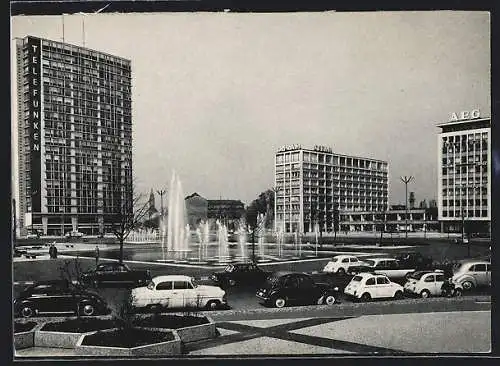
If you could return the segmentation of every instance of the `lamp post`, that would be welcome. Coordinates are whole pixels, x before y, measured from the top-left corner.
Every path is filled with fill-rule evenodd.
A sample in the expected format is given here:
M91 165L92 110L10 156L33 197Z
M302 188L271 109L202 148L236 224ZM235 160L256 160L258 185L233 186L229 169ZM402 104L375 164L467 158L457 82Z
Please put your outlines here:
M400 177L401 181L405 184L405 231L405 240L407 240L408 236L408 191L407 187L409 182L410 182L415 178L412 176L402 176Z
M163 213L164 215L163 208L163 196L166 192L167 191L163 189L161 190L157 190L157 194L161 195L160 196L160 214L163 220Z

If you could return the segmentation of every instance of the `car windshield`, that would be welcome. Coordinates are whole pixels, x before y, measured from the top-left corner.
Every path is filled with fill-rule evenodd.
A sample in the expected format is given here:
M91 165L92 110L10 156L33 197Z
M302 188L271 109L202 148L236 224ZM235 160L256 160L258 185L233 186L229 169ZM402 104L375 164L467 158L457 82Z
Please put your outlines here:
M367 265L371 267L375 266L375 261L373 260L364 260L364 261Z
M360 282L362 280L362 276L354 276L352 279L353 282Z
M426 273L428 272L422 272L418 271L416 272L415 272L409 275L409 276L411 279L420 280L422 276Z
M234 268L234 267L233 265L229 265L225 267L225 272L233 272Z
M333 258L332 258L331 262L336 262L340 259L336 257L335 257Z
M280 277L273 276L269 276L266 280L266 284L271 286L272 287L278 284Z
M191 278L191 282L194 288L195 286L195 288L198 287L199 284L197 282L194 278Z

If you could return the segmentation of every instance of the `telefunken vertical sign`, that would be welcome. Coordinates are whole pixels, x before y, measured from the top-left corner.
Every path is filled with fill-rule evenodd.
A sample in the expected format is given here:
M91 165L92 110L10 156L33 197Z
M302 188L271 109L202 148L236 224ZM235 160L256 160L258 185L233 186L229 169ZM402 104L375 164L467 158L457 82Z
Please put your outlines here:
M40 39L30 37L28 40L28 70L29 92L28 100L29 104L29 127L30 157L30 173L32 208L31 212L41 212L41 134L40 130L41 118L41 62L40 58L41 54L41 43Z

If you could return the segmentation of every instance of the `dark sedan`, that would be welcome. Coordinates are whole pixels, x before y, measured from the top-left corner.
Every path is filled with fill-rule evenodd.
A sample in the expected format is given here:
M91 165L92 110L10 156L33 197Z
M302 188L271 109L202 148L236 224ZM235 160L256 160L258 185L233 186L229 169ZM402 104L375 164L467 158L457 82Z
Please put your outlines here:
M108 286L142 286L147 285L151 279L151 276L149 270L135 270L131 269L124 263L113 262L109 263L103 263L98 265L95 270L84 272L79 279L81 283L87 286L101 287Z
M227 265L224 271L213 273L209 278L220 286L224 287L237 285L255 285L256 287L261 285L270 273L263 270L253 263L239 263Z
M14 311L17 316L29 318L38 315L50 315L77 314L88 316L107 314L110 312L106 303L99 295L85 290L79 286L63 280L57 280L53 281L42 281L26 287L14 301Z
M264 285L257 291L256 295L260 303L273 306L278 308L282 308L289 305L314 305L323 304L332 305L336 303L339 296L339 289L327 283L315 283L312 277L304 273L286 272L276 272L268 277Z

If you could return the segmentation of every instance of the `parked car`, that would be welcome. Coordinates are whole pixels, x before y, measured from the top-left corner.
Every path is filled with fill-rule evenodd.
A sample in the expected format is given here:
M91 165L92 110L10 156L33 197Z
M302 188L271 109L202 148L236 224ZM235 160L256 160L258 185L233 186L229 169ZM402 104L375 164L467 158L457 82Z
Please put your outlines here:
M419 252L404 252L406 253L401 253L395 256L395 258L399 263L402 267L409 268L414 268L418 270L431 269L433 261L432 257L423 255Z
M36 232L34 233L30 233L26 235L26 239L38 239L40 238L40 234Z
M203 308L212 309L227 307L227 300L225 291L216 286L198 285L195 280L191 277L183 275L166 275L154 277L147 286L134 288L132 291L132 305L136 308L144 308L152 310L169 309Z
M455 267L453 276L452 277L452 281L457 288L467 291L472 289L472 288L484 286L491 286L491 264L489 261L477 260L467 260L460 263Z
M339 297L339 291L338 287L334 287L327 283L315 283L312 277L304 273L288 272L281 271L271 274L267 279L263 286L257 291L256 296L261 304L266 305L270 305L278 308L282 308L289 305L310 305L321 304L332 305L336 303Z
M409 275L408 279L404 286L404 289L407 293L420 296L423 298L427 298L431 296L438 296L442 295L442 287L445 281L445 276L443 271L439 270L429 271L417 271Z
M133 270L123 263L114 262L110 263L103 263L98 265L95 270L84 272L79 279L82 284L89 286L100 287L104 285L126 285L139 286L146 285L151 280L151 276L149 270Z
M29 318L37 315L70 314L78 313L85 316L108 314L110 311L105 301L99 295L74 285L68 281L60 280L52 281L41 281L27 287L22 292L14 301L14 311L17 316Z
M213 273L209 278L220 286L246 285L261 285L264 280L269 276L271 272L264 271L255 264L253 263L240 263L236 264L231 264L225 267L224 271Z
M387 276L378 274L368 273L360 273L352 278L351 282L347 286L344 292L347 296L365 301L368 301L372 299L385 298L390 298L401 299L404 295L404 287L394 282L391 282Z
M375 258L367 259L364 261L366 265L370 270L368 271L378 274L382 274L392 279L400 279L404 278L411 273L415 271L415 267L403 267L395 258L385 257Z
M69 231L71 232L67 232L65 235L66 238L71 238L75 237L76 238L80 238L84 236L84 234L78 231Z
M334 273L343 274L348 273L351 266L358 266L364 264L364 262L359 260L356 256L350 255L337 255L332 258L332 260L327 263L324 268L322 272L330 273Z

